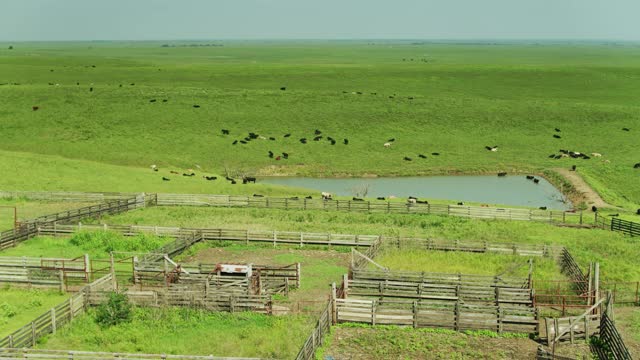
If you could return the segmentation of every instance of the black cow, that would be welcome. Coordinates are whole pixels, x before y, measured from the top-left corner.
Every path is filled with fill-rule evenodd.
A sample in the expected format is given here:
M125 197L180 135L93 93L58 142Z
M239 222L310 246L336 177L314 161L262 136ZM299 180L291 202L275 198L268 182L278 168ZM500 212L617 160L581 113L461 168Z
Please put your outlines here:
M243 177L243 184L252 183L250 182L256 183L256 178L254 177L245 176L247 177Z
M269 137L269 140L274 141L276 140L275 137Z
M630 131L630 129L628 128L622 128L623 131Z
M215 176L204 176L205 179L209 181L212 181L217 180L217 177Z
M343 138L343 141L344 145L348 145L349 144L349 140L345 138L344 140Z
M498 177L503 177L507 176L507 173L505 172L500 172L496 175L498 175Z
M535 179L534 178L534 176L528 175L527 174L526 179L531 180Z
M311 196L306 196L305 199L313 199L313 197Z
M438 156L441 154L437 152L433 152L432 155L434 156Z
M554 134L553 137L557 139L561 139L561 136L560 135Z
M541 210L547 210L547 207L545 206L541 207L538 208Z
M569 154L569 151L564 149L560 149L559 152L563 154Z
M92 92L93 92L93 87L90 87L89 91Z
M150 103L154 103L158 100L154 99L150 99L149 101Z
M233 141L232 145L236 145L238 142L238 140L234 140L236 141Z
M562 155L557 155L553 158L557 159L561 159L562 157Z
M358 198L357 197L353 197L352 200L355 201L364 201L364 199Z
M272 151L268 151L268 154L269 158L273 158L274 157L274 153Z
M296 197L291 197L288 199L293 200L299 200L299 197L295 196Z
M417 155L421 158L426 159L427 157L425 155L421 154Z
M253 197L264 197L264 195L257 194L253 194Z
M386 200L385 197L377 197L377 200Z
M164 103L168 102L168 99L163 99L162 102Z
M540 180L536 178L534 178L533 181L535 184L539 184Z
M285 134L284 137L287 138L291 136L291 134L289 133L287 134Z
M640 169L640 163L636 163L635 165L634 163L634 169Z
M593 205L591 209L592 211L593 212L597 212L598 210L598 209L594 204L594 207Z
M186 177L192 177L196 175L196 174L192 172L193 173L186 174L188 173L183 173L182 175Z
M195 105L194 103L193 108L200 108L200 105L196 104Z
M547 157L549 158L555 158L556 155L554 154L552 154Z
M332 139L331 141L330 139L331 145L335 145L336 143L336 141Z
M411 161L413 160L409 157L404 157L403 159L406 161Z
M247 144L247 141L243 140L240 140L240 143L245 144Z
M226 129L223 129L221 130L223 135L229 135L230 133L230 131Z
M607 216L614 217L619 217L619 213L615 213L617 214L610 214Z
M286 87L281 87L280 89L281 91L285 91L286 89Z
M555 128L556 133L557 132L561 132L562 131L558 128Z
M288 153L284 152L283 151L282 155L284 159L288 159L289 155Z
M395 140L395 138L392 138L387 141L388 142L394 142Z
M389 99L394 99L394 96L388 96Z
M170 179L165 177L163 177L162 180L165 181L170 181Z
M248 136L243 139L248 142L251 141L252 138Z
M424 200L423 201L419 200L416 200L416 203L423 204L429 204L428 201Z
M231 180L231 184L236 184L238 183L234 180Z
M307 143L307 139L305 138L301 138L299 141L303 144L306 144Z
M130 86L135 86L135 83L131 83Z
M640 208L638 209L637 210L636 214L639 215L640 215Z
M318 141L323 138L322 137L321 135L320 135L313 138L314 141Z
M328 135L327 140L331 141L335 140L331 137L329 136Z
M572 165L572 166L571 170L574 171L576 171L577 166L576 165Z
M465 204L462 202L458 202L457 205L462 206Z
M316 135L320 135L322 133L319 129L315 129L314 134Z
M34 106L33 105L32 110L35 111L39 110L39 106Z

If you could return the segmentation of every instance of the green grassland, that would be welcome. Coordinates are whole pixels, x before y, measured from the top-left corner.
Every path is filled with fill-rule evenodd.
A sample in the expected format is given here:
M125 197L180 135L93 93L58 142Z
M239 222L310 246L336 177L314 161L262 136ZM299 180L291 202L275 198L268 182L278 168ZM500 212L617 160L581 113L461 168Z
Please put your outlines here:
M74 320L73 324L60 329L57 334L41 339L38 347L46 349L125 352L203 355L289 359L294 358L313 325L313 320L308 316L292 315L278 317L252 313L213 313L200 310L181 308L134 308L132 321L105 328L98 325L95 320L95 313L92 309L86 314Z
M483 254L474 253L414 250L385 249L376 256L375 262L392 270L409 271L487 275L494 275L501 274L506 277L512 277L527 278L529 270L527 257L489 253ZM561 278L559 266L554 259L533 257L533 279L538 280L557 280Z
M43 290L14 288L2 285L0 289L0 338L7 336L12 332L27 324L39 315L60 303L67 298L67 295L53 290Z
M22 221L34 218L39 216L46 215L72 209L93 205L93 203L59 202L52 202L32 201L24 199L0 199L0 231L7 230L13 228L14 223L14 210L11 208L2 208L7 206L16 207L17 209L18 221Z
M568 45L466 45L391 43L370 44L353 42L279 43L225 42L223 47L161 47L161 43L144 43L43 43L15 44L14 50L0 49L0 83L10 83L0 86L0 170L13 175L0 178L0 188L15 189L251 193L262 187L231 185L169 175L169 171L201 166L203 173L221 175L224 168L262 175L309 175L313 176L450 174L507 171L535 172L577 164L579 173L610 202L631 209L640 201L640 173L631 167L640 160L635 148L640 119L638 104L640 69L638 46ZM603 153L601 160L549 160L548 155L562 149ZM302 145L298 138L312 138L316 128L340 141L333 147L325 140ZM277 140L255 140L246 145L230 145L251 131ZM267 157L267 150L290 153L290 159L278 161ZM397 140L390 150L381 146L391 136ZM441 152L418 162L417 153ZM485 145L500 145L496 154L483 149ZM554 127L562 128L562 139L553 139ZM152 173L147 166L160 165L161 172ZM283 189L266 187L264 193L277 193ZM230 137L220 134L222 128L231 130ZM403 156L415 157L413 162L402 161ZM172 181L162 183L161 176L170 176ZM344 137L350 140L349 146L340 142Z
M109 217L105 217L101 220L110 224L130 224L241 229L322 232L353 234L378 234L390 236L425 237L467 240L485 240L491 242L510 242L532 244L563 245L568 247L573 255L582 267L586 268L591 261L598 261L601 265L601 276L604 281L640 281L640 249L634 239L612 231L565 228L542 223L528 222L489 220L476 220L454 217L426 215L345 213L317 211L292 211L268 209L234 209L179 207L151 207Z

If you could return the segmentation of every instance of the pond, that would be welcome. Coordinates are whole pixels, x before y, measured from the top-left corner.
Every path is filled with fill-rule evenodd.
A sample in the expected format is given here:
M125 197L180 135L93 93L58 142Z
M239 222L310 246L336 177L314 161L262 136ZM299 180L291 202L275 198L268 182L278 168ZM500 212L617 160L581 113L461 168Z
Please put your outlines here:
M563 197L560 191L542 177L537 184L522 175L516 175L500 177L493 175L483 175L481 176L445 176L411 177L348 178L313 178L291 177L271 177L259 179L262 183L305 188L328 192L341 196L355 196L359 188L368 186L367 197L388 197L392 195L402 199L411 196L419 198L435 199L503 205L507 206L546 207L550 210L567 210L572 208L570 201L562 202Z

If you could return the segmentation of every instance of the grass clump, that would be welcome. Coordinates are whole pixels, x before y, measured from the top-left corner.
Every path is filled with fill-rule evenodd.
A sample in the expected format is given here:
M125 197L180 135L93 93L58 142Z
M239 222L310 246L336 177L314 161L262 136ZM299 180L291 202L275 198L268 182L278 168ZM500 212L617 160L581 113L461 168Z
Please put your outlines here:
M132 306L129 302L126 294L114 292L113 291L108 294L107 300L96 308L95 315L96 323L103 327L108 327L131 321L132 313Z

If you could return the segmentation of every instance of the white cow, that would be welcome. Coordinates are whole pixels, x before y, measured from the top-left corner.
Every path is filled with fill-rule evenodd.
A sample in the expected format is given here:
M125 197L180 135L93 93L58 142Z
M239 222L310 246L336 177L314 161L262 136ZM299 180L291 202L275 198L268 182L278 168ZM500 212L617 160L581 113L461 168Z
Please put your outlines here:
M386 148L390 148L392 144L388 142L386 143L385 143L382 145Z

